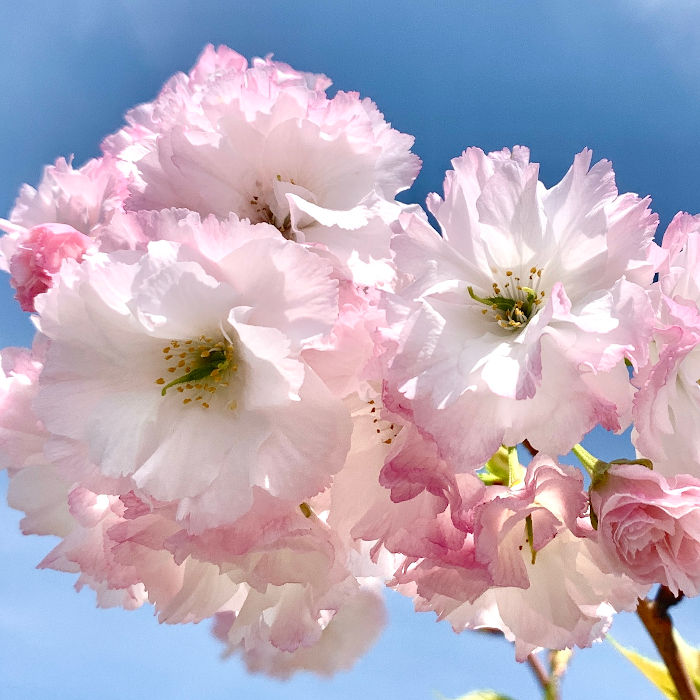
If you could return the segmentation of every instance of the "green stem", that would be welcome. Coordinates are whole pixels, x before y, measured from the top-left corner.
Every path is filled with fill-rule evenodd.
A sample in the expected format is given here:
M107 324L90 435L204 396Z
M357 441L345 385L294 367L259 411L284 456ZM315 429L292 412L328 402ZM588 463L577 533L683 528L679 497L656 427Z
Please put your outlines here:
M572 650L568 649L562 650L554 650L550 651L549 656L550 667L549 682L546 692L546 700L559 700L561 691L561 682L566 671L570 660L573 654Z
M596 466L605 464L594 456L579 444L575 444L572 451L592 478L597 475Z
M550 679L543 665L538 657L533 653L529 654L526 660L532 670L537 681L542 689L545 699L549 691Z

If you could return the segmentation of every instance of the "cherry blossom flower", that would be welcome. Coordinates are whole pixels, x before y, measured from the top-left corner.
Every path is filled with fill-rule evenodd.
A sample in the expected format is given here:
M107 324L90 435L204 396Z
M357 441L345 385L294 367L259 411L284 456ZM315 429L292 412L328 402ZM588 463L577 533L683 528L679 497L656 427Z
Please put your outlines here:
M366 583L346 599L338 610L322 611L317 625L321 631L318 640L312 646L298 645L293 650L282 649L271 643L272 636L280 626L288 624L289 618L298 618L300 606L304 604L304 591L302 587L292 584L279 588L269 587L264 596L251 590L245 603L251 607L237 616L232 611L217 613L214 635L227 645L227 655L239 651L249 670L287 679L295 671L304 670L327 676L342 670L348 670L369 647L383 627L386 613L378 586ZM256 633L252 641L242 634L240 629L244 625ZM249 618L255 615L256 625L250 625ZM329 601L320 604L334 605ZM272 617L272 624L265 622Z
M382 261L389 256L387 219L393 220L395 206L386 201L411 184L419 170L420 160L409 151L414 139L391 128L370 99L360 99L357 93L339 92L330 99L324 91L331 84L325 77L301 73L269 59L255 59L250 67L239 55L222 46L217 50L207 47L189 75L179 74L169 81L154 102L137 108L127 115L127 126L102 144L106 153L120 160L122 169L130 173L130 195L125 206L131 210L157 210L176 207L224 219L233 213L254 223L265 222L276 226L285 237L327 248L359 273L376 267L372 260Z
M402 215L405 234L395 236L396 264L409 281L388 307L396 319L399 347L389 367L385 399L436 441L442 455L465 468L481 466L502 444L513 445L527 439L539 449L562 455L596 424L618 431L629 421L631 394L623 358L636 365L645 364L652 319L644 287L651 283L657 256L652 237L658 218L648 210L648 201L631 194L618 195L610 163L602 161L590 168L591 152L581 152L561 183L548 190L537 180L538 170L524 147L487 155L473 147L455 160L445 182L445 200L432 194L427 203L442 226L442 239L419 215Z
M25 184L21 189L10 216L10 221L0 220L0 229L8 232L0 240L0 269L10 271L10 261L18 253L18 246L26 244L27 232L41 226L55 232L73 230L96 241L103 250L134 247L136 243L128 227L122 226L110 234L105 233L104 227L122 216L124 200L128 194L126 177L117 167L115 158L107 157L90 160L78 169L74 169L71 162L59 157L54 165L45 167L41 182L37 189Z
M700 216L678 213L664 235L663 248L669 256L651 293L654 305L655 319L651 361L641 369L632 381L639 389L634 400L634 421L633 442L641 453L653 461L654 469L667 476L686 472L700 477L700 446L697 437L700 426L700 329Z
M75 587L93 587L101 607L119 605L130 610L148 601L154 605L160 622L171 624L197 622L215 616L215 634L226 644L228 654L240 652L251 670L286 677L298 670L309 669L326 675L351 666L383 627L384 613L376 570L362 572L354 568L356 560L348 550L349 540L343 542L313 510L314 500L299 507L254 488L254 507L235 523L194 534L187 532L177 520L178 504L143 500L132 491L117 498L78 487L67 496L75 525L39 566L80 574Z
M252 238L231 226L231 252L216 265L190 248L166 241L150 243L147 253L99 254L63 270L58 284L38 299L41 330L51 339L35 407L50 433L88 445L90 459L107 478L131 477L138 488L159 500L180 502L180 517L189 519L190 528L200 529L235 520L252 505L251 487L256 485L297 504L324 488L346 458L350 423L343 408L299 355L332 327L337 309L337 289L321 259L279 236ZM298 425L314 424L314 433L299 432Z
M636 580L647 584L660 583L668 587L675 594L681 592L693 597L700 592L700 480L687 474L668 478L639 464L614 464L591 490L591 502L598 519L599 542L624 573Z
M134 165L136 175L128 205L132 209L186 208L204 215L212 213L225 219L231 211L254 222L265 221L285 228L290 211L285 195L297 195L297 200L335 210L349 210L375 189L387 199L409 186L417 174L419 159L408 151L414 139L391 129L370 100L360 100L356 93L339 93L331 100L325 95L328 79L309 76L270 60L255 60L250 68L237 59L222 70L212 47L207 47L189 76L179 75L168 83L153 105L143 105L127 116L130 126L105 142L106 151ZM235 53L223 48L219 57Z
M633 609L638 598L648 588L624 577L595 542L595 533L588 522L580 518L588 501L582 491L582 476L576 470L556 463L544 455L539 455L527 469L524 481L512 487L488 486L482 502L471 507L472 531L460 550L439 558L434 556L407 562L394 578L397 589L415 599L417 611L435 611L439 618L448 620L457 632L467 629L498 628L515 646L516 658L521 661L537 647L560 649L574 646L587 647L604 636L616 611Z

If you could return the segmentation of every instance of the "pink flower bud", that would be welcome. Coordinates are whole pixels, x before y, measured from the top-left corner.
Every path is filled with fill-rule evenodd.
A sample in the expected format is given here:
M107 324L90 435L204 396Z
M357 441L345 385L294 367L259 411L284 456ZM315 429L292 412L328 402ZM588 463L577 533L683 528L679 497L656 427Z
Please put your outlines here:
M16 290L16 298L24 311L34 311L34 298L51 287L53 275L59 271L63 260L68 258L80 261L93 240L68 225L52 223L35 226L27 231L10 261L11 284Z

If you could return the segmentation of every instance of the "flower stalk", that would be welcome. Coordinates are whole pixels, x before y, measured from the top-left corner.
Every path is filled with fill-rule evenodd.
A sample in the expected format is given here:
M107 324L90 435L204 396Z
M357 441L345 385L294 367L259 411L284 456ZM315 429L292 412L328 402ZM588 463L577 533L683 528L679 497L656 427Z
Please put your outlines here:
M680 593L677 597L665 586L661 586L654 600L640 599L637 606L637 614L653 641L663 661L668 669L677 691L680 700L698 700L699 696L682 659L673 635L673 623L667 609L681 601L684 595Z

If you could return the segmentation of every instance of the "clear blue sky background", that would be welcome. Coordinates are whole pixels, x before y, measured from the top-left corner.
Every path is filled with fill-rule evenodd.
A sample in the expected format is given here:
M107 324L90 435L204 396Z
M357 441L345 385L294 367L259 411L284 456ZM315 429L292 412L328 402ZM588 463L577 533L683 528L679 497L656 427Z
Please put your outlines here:
M614 162L620 190L651 194L664 226L677 210L700 211L699 106L700 102L700 10L694 1L606 0L388 2L384 0L325 1L155 0L53 0L18 2L5 1L0 14L0 217L8 213L21 182L37 183L43 165L74 152L76 164L97 155L100 139L120 126L125 109L152 98L171 73L189 68L206 42L225 43L249 57L270 53L300 69L327 73L338 87L372 97L396 128L416 135L415 150L424 161L423 172L404 200L422 202L429 191L439 190L450 159L472 144L490 150L521 143L531 147L546 185L555 184L584 145ZM149 611L95 610L92 592L74 593L70 575L33 570L52 545L50 539L18 535L19 515L2 503L0 512L0 697L9 700L55 698L85 699L222 698L433 699L435 691L452 698L476 687L492 687L521 700L540 697L527 667L514 664L510 647L502 641L468 633L457 636L430 615L412 614L410 601L388 595L391 622L382 639L354 669L329 681L302 674L286 684L248 675L237 659L222 662L206 625L160 627ZM658 695L606 643L577 653L564 687L565 698L654 698ZM0 346L30 344L31 325L13 301L7 278L0 281ZM643 631L633 616L619 616L612 631L619 640L650 650ZM691 641L700 642L700 604L686 601L678 611L679 627ZM629 454L629 443L596 436L587 444L605 458ZM3 496L7 477L0 476Z

